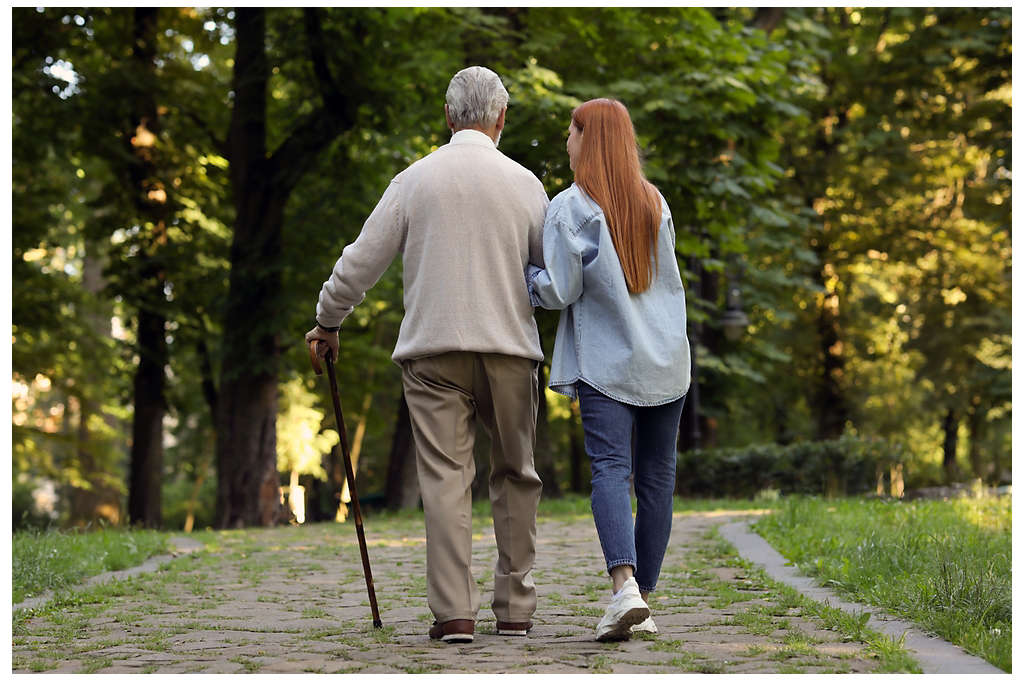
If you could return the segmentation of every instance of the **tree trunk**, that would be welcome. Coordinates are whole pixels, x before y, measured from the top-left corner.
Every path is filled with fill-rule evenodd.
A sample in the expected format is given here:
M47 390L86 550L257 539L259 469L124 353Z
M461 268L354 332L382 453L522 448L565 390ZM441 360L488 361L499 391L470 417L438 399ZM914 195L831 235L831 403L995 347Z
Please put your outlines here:
M556 498L561 497L561 491L557 477L553 450L551 445L548 418L548 409L544 376L543 363L538 363L537 371L538 377L538 390L539 396L536 429L536 442L534 450L535 467L543 483L542 495L547 498Z
M820 284L824 290L818 309L818 332L822 372L815 405L818 413L817 439L824 440L839 438L844 432L849 413L842 387L842 381L845 363L840 323L839 279L834 267L828 260L828 247L825 243L826 236L822 235L816 250L822 265L818 272Z
M364 397L350 449L350 455L353 474L358 479L358 464L360 457L370 409L372 405L373 393L368 389ZM342 469L341 491L335 513L335 522L343 522L348 516L348 503L352 502L347 477ZM365 385L372 386L375 366L370 364L365 380ZM383 336L383 326L378 325L373 345L377 346L381 343ZM339 461L343 468L345 463Z
M275 377L265 372L222 380L219 402L220 408L217 433L217 464L218 484L217 507L217 526L221 528L236 528L253 525L272 525L286 517L279 498L279 484L276 466L276 435L277 383Z
M169 360L165 334L166 320L162 308L165 302L164 279L159 252L166 244L167 194L156 178L155 142L159 131L158 108L150 84L155 81L156 34L158 8L135 8L132 46L132 58L140 78L134 98L132 125L125 138L131 155L130 174L140 222L153 224L152 232L139 254L140 287L142 291L137 319L137 346L139 362L134 381L134 407L130 461L128 516L131 523L151 527L161 526L161 491L163 456L163 433L165 369Z
M774 407L775 437L775 443L782 445L789 445L793 440L793 434L789 427L789 414L788 407L780 401L774 403Z
M840 280L838 259L833 244L835 236L824 202L834 158L840 142L840 132L847 126L848 112L843 107L827 106L817 113L818 117L814 148L817 168L807 174L805 200L808 209L821 217L822 230L811 237L810 246L817 256L818 267L814 274L823 291L818 302L818 317L817 321L821 368L819 382L812 400L817 418L817 439L822 440L836 439L844 433L849 416L849 407L843 390L844 352L840 322ZM823 60L820 64L827 90L826 97L833 98L835 85L828 69L828 62Z
M698 296L711 303L717 308L721 283L721 273L708 270L701 265L699 272L700 286ZM721 357L723 336L720 329L702 323L696 326L697 342L702 344L710 357ZM717 447L717 419L698 415L700 429L699 448L708 449ZM715 402L716 384L712 376L695 395L697 405L714 406ZM718 250L715 246L711 251L711 258L718 259Z
M766 33L770 34L781 21L784 15L786 7L759 7L751 24L754 27L762 30Z
M993 468L984 461L981 446L984 437L985 413L976 402L968 414L969 458L974 476L984 481L990 480Z
M266 92L269 70L264 48L265 20L263 8L236 9L236 56L234 68L234 100L229 137L230 167L236 215L230 258L231 272L225 315L221 382L217 398L217 526L223 528L274 524L286 516L280 502L276 455L276 430L278 351L277 328L281 314L277 301L280 288L280 252L284 202L269 183L270 170L266 154Z
M699 347L702 342L703 325L690 321L688 335L691 358L691 380L681 417L677 442L677 451L684 452L701 447L701 429L700 414L701 394L699 382L700 375L699 366ZM689 266L694 275L695 288L686 293L689 300L699 300L702 296L703 276L703 268L699 259L692 256Z
M415 457L414 443L408 406L403 392L400 399L391 451L389 455L386 488L386 502L389 509L405 509L418 507L420 498Z
M949 408L943 419L944 440L943 445L943 467L947 485L957 481L960 475L956 459L958 439L959 418L954 409Z
M122 512L121 492L110 485L108 468L97 460L100 453L108 454L114 447L107 439L98 438L92 425L97 420L102 419L113 432L118 426L116 419L109 415L103 415L100 403L96 396L102 381L102 367L86 369L87 385L82 387L83 393L79 405L78 425L76 442L77 464L82 479L88 482L88 487L71 486L68 493L69 513L72 523L88 523L100 519L115 525L121 522ZM102 271L103 267L103 257L98 252L100 244L87 239L82 272L82 288L97 299L104 286ZM93 334L100 338L109 338L111 334L111 311L109 305L103 304L96 309L87 311L84 316Z
M350 448L350 454L353 476L358 477L358 464L361 453L362 445L365 434L369 411L372 403L372 392L368 391L365 395L360 414ZM348 503L352 501L347 476L343 481L338 505L335 516L336 522L343 522L348 516ZM368 384L372 379L372 370L367 380Z
M279 351L278 336L285 318L281 301L282 237L285 201L316 158L342 131L354 124L356 97L343 97L335 84L325 57L325 45L317 9L305 9L305 25L314 71L324 104L302 118L285 141L268 158L266 108L269 69L265 48L265 9L239 7L236 11L236 53L233 78L234 97L228 143L230 170L236 215L230 256L231 274L224 318L224 351L217 402L217 525L222 528L273 524L286 517L279 500L276 455L277 384ZM357 88L358 72L346 73L346 87Z
M134 408L130 465L128 516L131 523L151 527L159 527L162 521L161 510L161 494L163 451L163 432L165 368L167 363L167 348L165 336L165 318L141 310L138 316L138 342L140 358L134 382Z
M205 467L197 470L197 476L193 483L192 492L186 504L186 519L182 530L187 534L193 531L195 519L195 511L198 505L198 499L206 476Z

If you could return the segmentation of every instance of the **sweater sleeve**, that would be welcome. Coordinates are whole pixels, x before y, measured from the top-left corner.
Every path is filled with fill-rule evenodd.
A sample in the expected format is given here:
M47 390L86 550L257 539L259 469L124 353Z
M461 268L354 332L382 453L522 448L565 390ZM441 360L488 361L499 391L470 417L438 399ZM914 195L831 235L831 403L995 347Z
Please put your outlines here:
M376 283L401 249L406 235L406 226L399 201L400 187L398 182L393 180L366 221L357 239L346 247L337 261L329 279L323 283L316 309L316 318L319 324L326 327L338 326L365 297L365 293Z
M536 200L534 204L534 214L531 224L528 237L529 249L529 262L539 267L544 267L543 236L546 212L549 205L549 201L541 183L536 180Z

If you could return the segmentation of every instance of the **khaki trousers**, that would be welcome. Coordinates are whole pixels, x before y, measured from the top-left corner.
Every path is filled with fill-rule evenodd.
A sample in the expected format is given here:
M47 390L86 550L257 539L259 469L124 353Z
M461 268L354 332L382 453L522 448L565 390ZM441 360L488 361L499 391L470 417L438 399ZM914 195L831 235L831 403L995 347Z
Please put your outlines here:
M453 352L403 362L403 381L416 447L418 476L425 515L426 535L428 604L437 622L477 618L480 598L471 570L472 534L471 486L475 475L474 453L475 419L479 418L492 440L489 489L498 556L494 571L493 613L498 621L523 622L530 620L536 608L536 590L531 573L535 561L536 513L542 485L534 466L533 453L538 402L536 361L508 355Z

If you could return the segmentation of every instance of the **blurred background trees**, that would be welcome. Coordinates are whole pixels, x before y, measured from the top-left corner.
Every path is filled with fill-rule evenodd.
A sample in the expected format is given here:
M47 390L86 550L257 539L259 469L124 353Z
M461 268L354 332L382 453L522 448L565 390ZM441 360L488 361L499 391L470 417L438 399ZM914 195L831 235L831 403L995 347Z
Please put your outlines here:
M303 341L322 282L395 173L448 140L442 106L447 81L458 68L479 62L501 73L512 98L500 149L536 173L552 196L572 183L563 146L570 110L589 97L614 96L631 108L649 176L674 209L679 263L685 273L696 379L679 432L682 451L865 437L880 438L904 454L908 487L979 478L993 484L1010 480L1011 36L1010 9L395 8L215 9L165 8L14 8L12 75L12 425L15 524L112 522L187 528L277 522L286 518L280 491L303 484L307 520L345 518L343 476L327 388L311 374ZM418 500L399 370L389 361L401 318L401 264L396 262L344 325L338 374L363 495L369 505L414 506ZM588 477L575 407L549 393L541 411L537 458L547 494L586 490ZM543 344L550 352L557 314L537 311ZM478 491L485 491L486 437L480 434Z

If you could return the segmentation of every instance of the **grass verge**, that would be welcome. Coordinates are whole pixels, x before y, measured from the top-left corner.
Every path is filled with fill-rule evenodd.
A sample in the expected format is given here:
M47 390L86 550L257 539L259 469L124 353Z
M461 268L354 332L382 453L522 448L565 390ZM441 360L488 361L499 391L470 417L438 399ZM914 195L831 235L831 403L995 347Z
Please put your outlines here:
M869 656L879 662L875 673L920 673L919 667L904 647L902 639L894 639L867 627L869 614L853 615L810 599L791 587L770 578L764 570L741 558L733 546L721 536L716 527L704 539L706 543L694 552L688 568L697 576L703 576L700 581L705 589L714 592L716 585L730 587L727 582L709 575L709 567L739 567L744 571L743 584L748 590L762 590L771 606L748 609L737 613L729 624L739 626L754 634L767 634L779 628L787 629L786 616L816 617L828 629L840 633L845 641L858 642L865 644ZM791 642L779 653L789 656L806 647L808 642ZM790 633L788 639L800 638L798 633ZM779 672L801 672L798 670L782 670Z
M23 531L14 534L12 544L12 600L15 604L49 590L59 590L106 571L120 570L140 564L150 556L168 551L167 541L168 533L110 528L101 528L93 531Z
M781 553L806 572L854 600L879 606L910 620L1008 672L1012 672L1011 525L1011 498L1007 496L975 499L899 502L882 500L795 498L785 500L777 512L756 522L755 529Z

